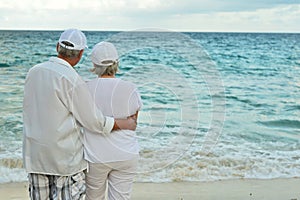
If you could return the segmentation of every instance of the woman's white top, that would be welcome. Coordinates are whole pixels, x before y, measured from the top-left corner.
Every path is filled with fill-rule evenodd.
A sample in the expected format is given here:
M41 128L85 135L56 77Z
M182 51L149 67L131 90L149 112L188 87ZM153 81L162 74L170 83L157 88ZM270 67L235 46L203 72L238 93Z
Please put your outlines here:
M116 119L125 118L134 114L141 109L142 103L141 98L137 90L137 88L133 83L122 80L118 78L97 78L87 83L88 86L91 93L94 98L96 105L102 112L106 116L110 116ZM127 130L123 130L113 131L110 135L104 136L87 129L84 129L84 156L87 161L94 163L103 163L121 161L130 160L139 156L139 146L135 131Z

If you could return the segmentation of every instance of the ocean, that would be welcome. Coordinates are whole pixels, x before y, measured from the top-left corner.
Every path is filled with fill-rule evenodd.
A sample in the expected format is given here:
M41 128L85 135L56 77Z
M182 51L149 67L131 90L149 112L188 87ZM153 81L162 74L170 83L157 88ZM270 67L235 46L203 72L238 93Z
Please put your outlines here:
M300 177L300 34L294 33L224 33L202 32L175 32L162 30L147 29L124 32L96 31L84 31L88 41L88 46L81 61L75 68L86 81L96 77L89 70L92 66L89 56L94 45L103 40L114 42L120 55L120 69L117 77L134 82L138 86L144 105L139 115L137 133L139 140L141 157L136 182L210 181L232 179L266 179ZM26 181L27 176L22 164L22 102L24 81L28 70L34 65L47 60L52 56L56 56L56 45L60 31L10 31L0 31L0 183Z

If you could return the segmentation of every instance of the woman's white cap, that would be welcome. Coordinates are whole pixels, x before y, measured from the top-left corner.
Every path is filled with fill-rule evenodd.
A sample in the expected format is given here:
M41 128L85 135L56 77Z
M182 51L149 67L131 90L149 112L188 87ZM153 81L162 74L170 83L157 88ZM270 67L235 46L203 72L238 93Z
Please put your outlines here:
M72 50L81 50L85 48L87 48L87 42L86 37L84 34L84 33L77 29L66 29L61 35L59 39L59 44L63 47ZM69 43L71 45L66 44L65 42Z
M118 55L117 51L115 47L112 43L108 42L101 42L97 44L96 44L93 49L91 55L91 59L94 64L101 66L109 66L115 63L116 62L118 62Z

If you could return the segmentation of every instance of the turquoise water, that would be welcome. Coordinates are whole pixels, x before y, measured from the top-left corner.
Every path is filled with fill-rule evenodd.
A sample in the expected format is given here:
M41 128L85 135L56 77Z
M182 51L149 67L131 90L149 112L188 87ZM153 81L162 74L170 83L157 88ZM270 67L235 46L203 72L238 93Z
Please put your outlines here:
M144 105L139 117L139 126L137 131L141 148L141 158L139 172L136 180L141 182L190 181L208 181L224 179L251 178L265 179L283 177L300 177L300 34L270 33L186 33L140 30L136 32L86 32L89 48L76 68L79 74L87 80L96 77L88 71L91 66L89 55L93 46L100 41L107 40L115 44L121 56L119 77L136 83L139 87ZM0 182L14 182L26 180L26 174L22 166L22 103L24 79L29 68L36 64L56 55L55 46L60 33L55 31L0 31L0 139Z

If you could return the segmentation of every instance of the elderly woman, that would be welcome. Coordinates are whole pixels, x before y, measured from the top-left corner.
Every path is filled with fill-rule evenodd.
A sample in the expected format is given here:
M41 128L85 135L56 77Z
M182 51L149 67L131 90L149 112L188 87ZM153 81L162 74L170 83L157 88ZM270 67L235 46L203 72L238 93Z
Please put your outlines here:
M103 136L99 134L95 134L91 130L85 129L86 134L84 134L85 158L89 163L86 179L87 190L86 199L89 200L105 199L105 191L108 191L107 196L109 200L121 200L130 199L130 195L135 174L136 176L139 154L139 147L135 132L128 130L120 130L112 132L109 136ZM88 86L98 108L102 111L104 115L116 118L126 118L134 115L136 119L139 111L142 105L141 99L136 87L133 83L128 82L115 77L118 67L118 54L116 49L112 43L106 42L100 42L93 48L91 56L94 68L91 71L98 75L98 78L88 82Z

